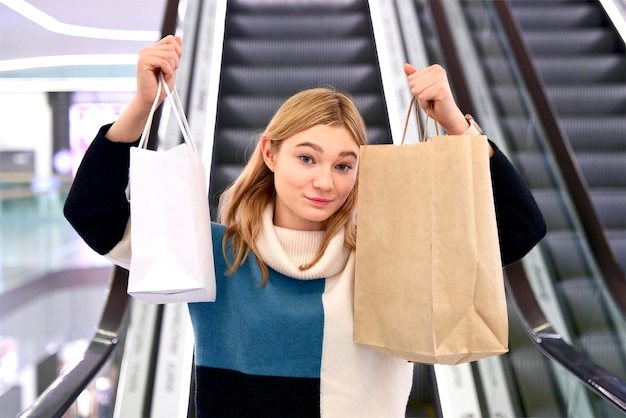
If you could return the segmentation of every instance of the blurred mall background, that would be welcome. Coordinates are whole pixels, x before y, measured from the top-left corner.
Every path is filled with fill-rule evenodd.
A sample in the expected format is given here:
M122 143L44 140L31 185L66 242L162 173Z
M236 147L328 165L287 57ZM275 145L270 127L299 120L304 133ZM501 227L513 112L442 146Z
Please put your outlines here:
M95 131L104 123L113 121L132 96L137 51L159 39L165 4L164 0L116 1L40 1L2 0L0 4L0 229L0 293L5 296L0 303L0 417L12 416L33 402L46 385L36 375L48 375L47 384L66 365L82 355L98 323L108 287L111 265L86 246L63 218L62 205L74 172ZM91 273L75 279L68 278L67 271L86 269Z

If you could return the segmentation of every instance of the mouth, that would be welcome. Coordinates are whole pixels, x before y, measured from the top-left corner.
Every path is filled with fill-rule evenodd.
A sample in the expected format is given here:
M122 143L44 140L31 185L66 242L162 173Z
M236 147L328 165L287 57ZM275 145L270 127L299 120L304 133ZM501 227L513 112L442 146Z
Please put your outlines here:
M308 198L306 199L314 205L319 206L325 206L329 205L332 201L332 199L321 198L317 197L306 197Z

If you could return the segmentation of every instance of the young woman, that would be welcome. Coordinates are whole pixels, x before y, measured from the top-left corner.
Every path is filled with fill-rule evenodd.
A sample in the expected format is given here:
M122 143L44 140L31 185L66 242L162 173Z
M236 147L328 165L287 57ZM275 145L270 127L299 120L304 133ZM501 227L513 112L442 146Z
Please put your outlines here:
M217 280L216 302L188 304L195 333L198 417L303 417L314 416L403 417L412 382L412 364L353 343L352 289L354 277L354 250L358 241L355 227L359 146L366 143L365 125L352 101L345 95L326 88L305 90L289 98L269 122L242 174L221 197L218 222L212 226L215 265ZM130 148L140 135L156 92L158 70L172 87L181 56L181 39L169 36L139 54L136 97L115 123L102 128L85 156L64 207L67 218L90 246L125 267L131 258L128 233L129 207L125 194ZM544 236L546 226L525 183L503 155L492 144L491 161L503 259L506 264L520 258ZM437 65L420 71L407 64L405 68L411 90L423 107L430 102L432 114L450 134L475 133L453 100L445 71Z

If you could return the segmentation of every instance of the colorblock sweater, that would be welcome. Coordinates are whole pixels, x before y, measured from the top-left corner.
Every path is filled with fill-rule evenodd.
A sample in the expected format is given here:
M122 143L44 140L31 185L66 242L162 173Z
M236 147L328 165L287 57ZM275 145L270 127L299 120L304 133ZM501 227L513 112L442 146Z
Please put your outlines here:
M353 310L354 253L343 245L343 231L335 236L320 262L309 270L300 271L298 267L312 259L321 243L322 231L292 231L274 226L272 222L273 207L269 206L264 212L262 230L256 242L260 255L270 269L269 281L261 286L261 273L253 254L231 277L224 274L227 268L221 249L225 226L212 224L214 255L217 283L216 302L188 304L195 337L198 417L234 417L404 417L412 380L412 365L406 361L353 344ZM66 201L64 214L91 248L127 268L130 260L129 207L125 192L128 179L130 145L110 142L104 136L108 129L105 125L85 155ZM543 219L525 183L500 151L490 159L503 263L507 264L524 256L546 233Z

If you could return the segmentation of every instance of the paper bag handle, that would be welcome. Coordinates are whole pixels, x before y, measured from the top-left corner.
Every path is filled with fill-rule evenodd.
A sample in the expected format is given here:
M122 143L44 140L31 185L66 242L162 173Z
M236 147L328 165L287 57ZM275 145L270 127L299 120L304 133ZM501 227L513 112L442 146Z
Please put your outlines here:
M419 117L419 110L415 96L412 96L406 118L402 138L401 145L404 144L409 121L413 107L415 106L416 112L416 122L419 142L427 142L427 130L429 118L429 111L432 107L432 104L429 104L426 114L424 125L424 129L423 138L420 130ZM439 135L439 128L438 123L435 119L435 125L436 135Z
M172 105L172 109L177 120L183 136L184 142L188 144L194 152L198 152L193 141L190 128L188 123L178 94L175 87L171 92L165 80L162 73L159 73L159 81L156 95L151 108L150 113L143 131L138 147L141 148L146 148L154 114L155 113L163 86Z

